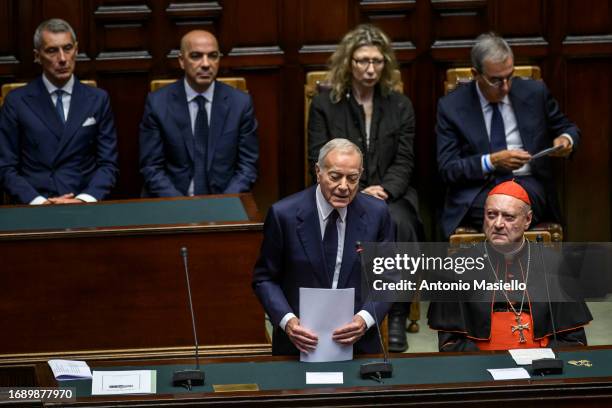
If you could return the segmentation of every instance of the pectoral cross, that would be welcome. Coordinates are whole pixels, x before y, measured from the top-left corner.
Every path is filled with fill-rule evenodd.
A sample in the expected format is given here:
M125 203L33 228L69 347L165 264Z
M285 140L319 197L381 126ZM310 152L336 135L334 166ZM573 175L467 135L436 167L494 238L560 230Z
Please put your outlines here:
M529 330L529 323L523 324L521 322L521 317L522 316L518 315L515 317L517 324L516 326L512 326L512 333L516 332L514 331L519 331L519 343L526 343L526 340L524 335L523 330Z

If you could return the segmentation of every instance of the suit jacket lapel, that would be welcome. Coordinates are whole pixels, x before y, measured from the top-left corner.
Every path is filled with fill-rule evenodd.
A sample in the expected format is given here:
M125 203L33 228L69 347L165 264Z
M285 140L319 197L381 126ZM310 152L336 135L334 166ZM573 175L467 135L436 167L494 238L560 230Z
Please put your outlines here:
M190 158L193 162L194 138L189 111L185 89L183 80L179 80L171 85L173 88L170 94L169 109L170 115L179 131L179 135L183 140Z
M341 267L338 284L338 288L345 288L349 280L351 274L357 261L356 242L362 240L367 229L366 221L363 219L364 211L356 197L347 209L346 224L344 241L342 262Z
M470 138L475 146L476 146L479 153L485 154L490 152L490 145L480 101L476 89L476 82L472 81L469 85L470 89L469 96L470 100L469 102L458 107L459 114L465 122L468 130L466 137Z
M320 287L326 288L331 288L331 281L327 273L324 260L323 250L320 227L315 196L315 188L310 188L307 193L309 197L298 209L296 213L297 223L297 234L302 245L304 251L311 265L313 274L319 283Z
M82 85L77 78L75 78L67 120L63 130L59 145L54 159L57 160L62 151L82 125L91 109L93 102L93 95L86 93L86 85Z
M53 135L59 140L62 135L64 127L53 105L52 100L42 80L42 77L39 77L28 95L24 98L26 103L34 114L45 124Z
M230 107L227 98L228 97L224 88L225 85L219 82L216 82L213 96L208 144L207 149L207 171L209 171L213 160L215 147L218 140L222 137L225 123L226 123L226 117L229 112Z

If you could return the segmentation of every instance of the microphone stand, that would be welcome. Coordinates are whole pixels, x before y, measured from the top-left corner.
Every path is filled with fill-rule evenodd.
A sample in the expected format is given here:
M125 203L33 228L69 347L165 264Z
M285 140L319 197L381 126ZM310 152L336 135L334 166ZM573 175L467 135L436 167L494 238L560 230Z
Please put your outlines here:
M383 362L370 362L361 364L360 369L360 376L363 378L370 378L378 382L382 382L382 378L388 378L392 377L393 369L392 365L388 360L388 354L382 341L382 337L379 323L376 311L376 307L374 304L374 318L380 344L383 351L384 358ZM368 294L371 294L370 289L370 283L366 269L363 255L364 249L359 240L356 244L356 250L360 258L361 270L368 288Z
M195 355L196 365L195 369L190 369L176 370L173 374L172 381L174 387L183 387L190 391L193 386L200 386L204 384L205 373L200 369L199 362L199 351L196 326L190 286L190 281L188 269L187 251L187 247L182 247L180 251L183 261L186 279L189 304L190 308L195 347Z
M563 367L564 363L562 359L558 358L545 358L532 361L532 371L534 375L563 374ZM543 270L547 296L547 300L550 318L551 318L551 323L555 345L557 342L557 333L549 289L547 270L545 265L543 251L543 240L541 235L536 236L536 245L539 250L541 262Z

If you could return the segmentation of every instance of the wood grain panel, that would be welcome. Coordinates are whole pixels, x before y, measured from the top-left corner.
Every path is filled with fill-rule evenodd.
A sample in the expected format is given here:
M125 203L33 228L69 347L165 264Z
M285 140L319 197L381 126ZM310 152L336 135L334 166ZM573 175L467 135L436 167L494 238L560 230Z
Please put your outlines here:
M414 12L416 8L416 1L412 0L396 1L387 1L386 2L361 0L360 4L361 22L367 22L375 25L384 30L386 34L396 42L413 42L416 34L416 25Z
M582 59L569 62L567 67L566 84L566 112L577 124L582 132L581 143L578 150L566 166L566 188L564 196L568 233L572 241L610 241L611 210L610 203L610 187L612 183L610 167L612 124L612 59L592 61Z
M198 233L109 236L40 240L0 241L1 257L13 267L4 270L4 284L0 289L3 300L0 309L5 322L15 322L14 333L0 340L3 354L34 352L176 346L190 346L193 340L180 247L189 247L192 293L200 343L204 345L265 343L264 328L264 315L250 287L250 276L261 239L261 231Z
M328 0L300 0L299 4L301 12L301 37L304 45L330 44L336 44L350 28L352 28L353 23L349 6L349 0L338 0L332 2Z
M98 81L99 87L108 91L115 120L118 137L118 145L120 174L117 185L113 191L113 198L132 198L139 197L141 192L142 180L140 175L138 159L139 155L139 146L138 142L139 126L144 110L145 99L149 89L149 78L146 72L139 73L104 73L99 76Z
M234 71L237 75L246 77L249 93L253 98L255 112L258 123L259 153L258 179L253 191L261 208L267 208L279 198L279 182L282 181L283 168L279 166L279 144L284 143L280 139L283 133L280 127L282 111L280 86L281 87L279 70L266 70L257 72L243 71Z
M270 45L276 45L281 42L279 28L279 9L282 5L281 0L261 0L254 2L246 2L238 0L224 1L225 17L223 21L224 26L229 26L230 29L225 31L231 38L231 47L260 47Z
M487 6L481 2L465 2L455 3L451 2L445 3L437 1L434 5L434 13L432 21L434 35L436 41L454 39L472 39L487 29Z
M547 27L546 14L544 8L545 4L545 0L499 0L496 2L495 15L495 30L506 37L543 37L546 32ZM509 16L520 14L520 18L506 18Z
M566 27L568 35L583 35L612 34L612 2L608 0L567 0L567 16Z

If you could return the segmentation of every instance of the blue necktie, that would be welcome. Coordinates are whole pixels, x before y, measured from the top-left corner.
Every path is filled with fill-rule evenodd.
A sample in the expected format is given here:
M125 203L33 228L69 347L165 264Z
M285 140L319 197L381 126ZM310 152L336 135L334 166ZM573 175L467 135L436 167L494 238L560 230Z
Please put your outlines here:
M55 105L57 113L58 113L61 123L64 124L66 123L66 119L64 115L64 110L63 106L62 95L64 94L64 90L58 89L54 92L57 96L56 105Z
M335 268L338 249L338 241L337 220L339 215L337 210L335 208L329 215L323 238L323 242L325 257L327 271L330 278L330 283L333 283L333 279Z
M195 100L198 105L198 111L196 117L194 129L194 137L195 141L194 146L195 150L194 161L194 195L209 194L208 182L206 168L207 149L209 132L208 119L206 108L205 110L206 100L202 95L198 95Z
M492 108L492 113L490 131L490 149L491 153L497 152L503 150L507 150L507 146L505 130L503 119L501 114L497 103L489 103Z
M490 149L491 153L498 152L498 151L507 150L507 145L504 122L497 103L490 103L492 109L492 113L490 131ZM501 169L497 169L495 179L496 183L500 183L508 180L512 178L512 171Z

